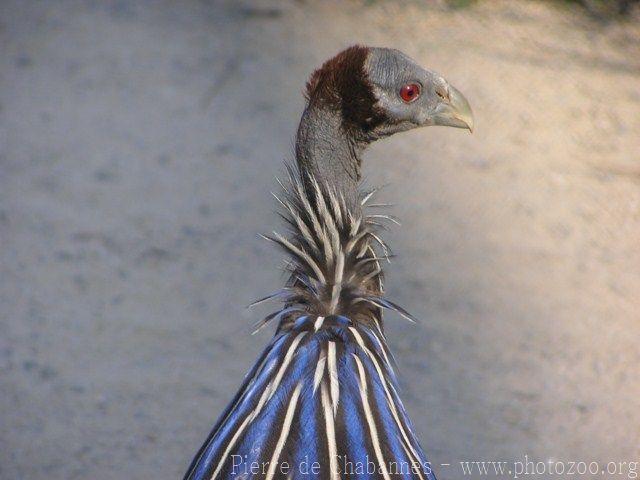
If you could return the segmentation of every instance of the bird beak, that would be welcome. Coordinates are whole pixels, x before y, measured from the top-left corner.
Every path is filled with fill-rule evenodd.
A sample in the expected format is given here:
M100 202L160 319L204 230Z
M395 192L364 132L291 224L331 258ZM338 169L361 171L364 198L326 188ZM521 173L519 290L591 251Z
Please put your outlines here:
M434 125L443 126L448 126L460 128L466 128L473 133L474 120L472 111L468 101L460 91L447 83L440 96L441 100L435 109L435 113L432 117Z

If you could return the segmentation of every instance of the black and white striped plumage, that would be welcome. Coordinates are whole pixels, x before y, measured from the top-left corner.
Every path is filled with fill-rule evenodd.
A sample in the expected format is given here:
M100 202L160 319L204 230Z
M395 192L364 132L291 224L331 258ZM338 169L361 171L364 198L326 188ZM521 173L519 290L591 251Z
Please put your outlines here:
M295 155L297 168L291 167L281 195L276 195L289 231L283 235L275 232L265 238L279 245L287 253L290 278L284 288L256 303L272 300L283 302L281 307L258 324L258 329L272 321L278 322L276 334L247 377L233 401L219 419L185 475L185 480L312 478L332 480L348 478L389 480L393 478L436 480L416 438L397 390L397 383L382 327L382 311L389 308L410 319L409 314L383 296L381 261L390 257L379 232L390 216L372 212L371 194L360 194L362 153L372 141L419 126L438 125L472 128L472 113L465 98L436 73L423 69L398 50L354 46L338 54L313 73L307 85L307 104L297 132Z

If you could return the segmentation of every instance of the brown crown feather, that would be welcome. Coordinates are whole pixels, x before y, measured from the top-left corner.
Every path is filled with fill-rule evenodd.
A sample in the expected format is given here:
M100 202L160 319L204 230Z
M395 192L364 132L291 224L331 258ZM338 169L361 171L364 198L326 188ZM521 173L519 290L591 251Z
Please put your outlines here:
M359 130L366 134L386 119L384 112L375 105L377 101L365 70L365 64L370 49L363 46L355 45L346 49L327 61L318 69L314 71L307 82L305 95L310 106L323 107L340 112L345 129L355 134Z

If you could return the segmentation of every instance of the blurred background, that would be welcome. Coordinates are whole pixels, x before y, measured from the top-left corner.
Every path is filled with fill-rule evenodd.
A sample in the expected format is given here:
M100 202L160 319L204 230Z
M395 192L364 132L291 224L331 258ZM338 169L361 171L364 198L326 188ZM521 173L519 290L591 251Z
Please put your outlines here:
M282 284L281 254L256 236L279 226L271 194L284 159L291 158L293 136L303 107L302 88L311 70L341 49L356 42L398 48L443 75L469 97L478 127L473 135L454 129L430 128L403 134L373 146L364 160L368 185L387 185L380 197L392 203L403 224L387 236L398 257L387 269L388 295L423 320L417 327L389 314L385 325L398 361L404 398L430 460L455 466L437 469L442 479L462 477L455 465L461 460L622 461L640 461L640 19L636 2L446 1L46 1L3 0L0 5L0 471L1 479L178 479L273 331L251 336L251 324L267 312L244 306Z

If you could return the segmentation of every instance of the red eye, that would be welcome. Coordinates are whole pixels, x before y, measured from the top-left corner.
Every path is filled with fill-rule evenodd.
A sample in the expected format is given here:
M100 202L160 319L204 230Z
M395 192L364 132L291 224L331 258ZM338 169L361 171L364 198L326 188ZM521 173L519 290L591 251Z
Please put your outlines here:
M415 100L419 97L420 93L420 86L415 83L410 83L412 84L407 84L402 87L400 91L400 96L404 102L409 103Z

